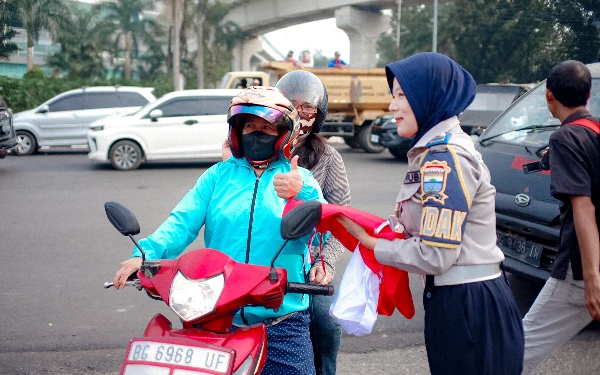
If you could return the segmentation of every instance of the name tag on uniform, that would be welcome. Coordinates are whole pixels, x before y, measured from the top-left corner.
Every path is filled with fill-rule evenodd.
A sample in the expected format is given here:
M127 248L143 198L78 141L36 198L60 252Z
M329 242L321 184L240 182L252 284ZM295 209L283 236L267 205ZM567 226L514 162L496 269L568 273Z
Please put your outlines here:
M412 172L407 172L404 182L404 184L409 184L420 183L421 181L421 175L420 171L414 171Z

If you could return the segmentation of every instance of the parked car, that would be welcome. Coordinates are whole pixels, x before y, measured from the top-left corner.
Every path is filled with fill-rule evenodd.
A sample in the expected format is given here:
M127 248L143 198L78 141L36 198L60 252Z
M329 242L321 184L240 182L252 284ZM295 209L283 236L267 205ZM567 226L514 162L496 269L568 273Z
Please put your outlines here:
M476 95L474 100L471 104L459 117L461 126L466 133L471 135L475 139L514 101L535 85L531 84L496 84L479 84L476 88ZM374 121L371 138L371 143L377 143L388 148L391 154L397 158L405 158L410 146L412 139L399 136L396 131L396 125L394 120L391 115L387 115L380 117L387 120L377 123Z
M14 114L14 126L19 144L14 151L18 155L32 155L40 146L64 146L87 145L87 133L89 124L98 119L111 115L129 113L156 99L152 94L154 88L109 86L107 87L84 87L59 94L36 108Z
M231 99L241 91L236 89L213 89L209 90L187 90L169 93L154 102L143 107L133 114L109 117L96 121L89 126L88 141L90 150L89 157L92 161L109 162L116 170L132 170L137 168L145 161L154 161L179 159L198 160L218 160L221 156L222 145L228 133L227 114Z
M8 107L6 103L0 95L0 159L4 158L7 154L8 150L17 145L17 141L15 132L13 128L13 118L12 110Z
M550 136L560 126L560 122L551 115L547 107L544 81L519 99L491 124L478 140L476 147L481 154L491 173L491 180L497 191L496 202L497 243L507 257L504 263L506 270L536 280L542 281L548 278L555 259L559 242L560 226L559 201L550 195L550 171L528 174L523 173L523 164L538 160L549 143ZM588 105L591 114L600 115L600 63L588 65L593 77L592 92Z

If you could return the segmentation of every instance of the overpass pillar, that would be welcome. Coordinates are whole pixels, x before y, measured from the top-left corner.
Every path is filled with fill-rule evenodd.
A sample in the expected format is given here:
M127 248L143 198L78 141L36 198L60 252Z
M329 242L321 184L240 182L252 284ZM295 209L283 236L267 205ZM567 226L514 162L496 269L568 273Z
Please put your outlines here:
M390 17L377 12L361 10L351 6L345 6L335 11L336 25L347 33L350 43L350 63L352 67L361 68L375 68L377 63L376 50L377 40L382 33L390 29Z
M232 71L246 71L255 70L260 61L257 61L256 55L262 50L262 41L256 37L251 37L238 41L232 52L233 52L233 56Z

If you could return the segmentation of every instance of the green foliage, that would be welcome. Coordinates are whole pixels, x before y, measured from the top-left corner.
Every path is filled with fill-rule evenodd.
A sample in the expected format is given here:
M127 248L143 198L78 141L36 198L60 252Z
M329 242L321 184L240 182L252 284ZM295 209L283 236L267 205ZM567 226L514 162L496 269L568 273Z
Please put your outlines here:
M32 69L26 73L24 74L23 79L42 79L46 77L46 73L38 66L34 65Z
M575 59L587 63L594 61L600 49L600 28L593 22L600 14L600 2L596 0L458 0L439 5L438 20L438 52L443 53L456 60L472 74L477 82L533 82L544 79L553 66L562 60ZM431 5L403 7L401 17L401 57L407 57L419 52L432 51L432 25L433 11ZM379 67L396 60L396 15L391 18L393 33L383 35L378 42Z
M64 4L63 0L5 0L7 5L9 16L20 21L27 32L27 44L28 48L32 48L34 44L39 38L39 34L42 29L50 30L54 36L68 13ZM28 67L30 68L33 63L28 54Z
M174 87L169 83L163 83L147 81L121 80L96 80L74 79L62 79L53 77L40 79L19 79L0 76L0 87L3 87L2 95L10 107L16 112L34 108L51 98L63 92L85 86L111 86L115 85L128 86L155 87L153 94L158 97L172 91Z
M157 37L161 37L164 33L157 23L152 19L144 17L143 10L150 10L154 8L154 3L150 0L119 0L114 2L104 2L97 8L104 12L104 17L105 21L111 23L114 32L113 47L113 56L119 55L117 53L124 50L120 46L125 45L123 70L125 78L131 78L131 58L137 58L139 54L139 44L154 45ZM116 70L121 70L121 64L117 64Z
M215 87L226 72L230 71L233 58L232 50L238 40L242 39L243 35L238 26L231 21L223 22L231 7L227 2L220 0L213 1L205 0L186 0L186 11L183 28L194 28L197 33L198 27L202 27L204 69L203 70L205 87ZM182 72L186 80L186 88L196 87L198 72L196 65L196 56L188 56L184 53L182 57ZM185 43L182 43L184 49L186 49Z
M19 50L15 43L11 43L10 40L16 35L16 31L8 26L14 21L14 16L12 8L4 0L0 0L0 59L8 59L11 54Z
M47 64L54 69L56 75L66 75L71 78L105 78L105 71L101 54L110 40L110 36L113 30L113 26L102 18L97 11L87 11L73 3L68 18L64 19L57 34L57 40L60 44L60 50L47 58Z

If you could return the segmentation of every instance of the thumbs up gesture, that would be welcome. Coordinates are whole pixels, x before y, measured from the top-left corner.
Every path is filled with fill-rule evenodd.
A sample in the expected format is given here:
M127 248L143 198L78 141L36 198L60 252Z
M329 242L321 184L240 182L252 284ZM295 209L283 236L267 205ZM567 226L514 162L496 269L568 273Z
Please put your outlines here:
M301 176L298 170L298 157L296 154L291 160L291 168L290 172L286 173L280 173L275 175L273 184L278 197L285 199L291 199L295 197L300 191L303 185L303 181Z

